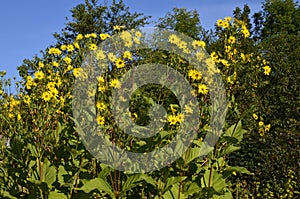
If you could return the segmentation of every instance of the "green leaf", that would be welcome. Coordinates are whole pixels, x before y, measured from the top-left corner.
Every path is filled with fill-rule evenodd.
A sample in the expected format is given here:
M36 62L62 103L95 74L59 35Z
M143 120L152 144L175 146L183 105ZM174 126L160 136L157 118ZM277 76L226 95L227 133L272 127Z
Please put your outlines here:
M220 156L228 155L229 154L240 149L240 147L231 145L227 145L223 151L222 152Z
M227 129L223 136L226 137L224 136L232 137L238 140L238 142L241 142L243 137L243 134L247 131L242 128L242 124L241 119L238 123L233 125Z
M193 148L189 148L183 156L183 160L184 159L186 164L188 164L194 160L195 159L200 157L201 149L202 148L195 147Z
M124 195L125 196L127 191L133 188L139 184L143 179L142 177L141 179L141 174L132 174L132 175L128 177L124 184L123 183L122 188L121 195Z
M185 193L186 196L191 196L196 193L201 191L201 189L198 185L198 184L194 182L190 184L187 191Z
M96 189L100 191L103 191L110 195L113 198L115 198L115 196L113 192L112 188L104 179L100 178L96 178L91 180L86 183L80 188L77 190L82 190L86 193L92 192L91 191Z
M223 171L226 172L232 172L230 173L235 172L246 174L250 174L248 175L254 174L252 173L245 168L244 167L234 166L229 166Z
M227 187L225 180L222 175L217 172L216 170L212 170L212 172L210 175L210 169L207 169L204 174L203 178L201 180L201 184L202 188L205 187L212 187L215 191L219 193L223 191L223 189ZM210 181L210 177L211 175L211 179ZM210 186L209 184L210 182Z
M49 197L48 195L48 199L68 199L68 198L65 194L56 192L50 192Z
M225 194L221 195L215 195L214 193L213 198L214 199L232 199L233 197L231 192L225 192Z

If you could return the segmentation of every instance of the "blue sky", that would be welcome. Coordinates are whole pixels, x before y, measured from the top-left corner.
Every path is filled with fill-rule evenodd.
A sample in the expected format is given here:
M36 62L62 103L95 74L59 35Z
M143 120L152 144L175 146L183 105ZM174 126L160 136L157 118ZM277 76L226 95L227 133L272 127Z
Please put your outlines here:
M5 1L1 2L0 13L0 25L1 29L0 34L0 71L7 70L7 77L18 77L17 66L21 66L23 59L30 59L55 41L52 34L61 30L66 22L66 17L71 17L69 10L85 0L27 0L25 1ZM232 11L238 6L242 8L244 4L248 4L252 10L252 14L260 9L262 0L177 0L124 0L125 4L129 6L131 11L136 11L153 16L153 21L163 16L174 7L181 8L183 7L189 10L196 9L200 15L201 24L207 29L212 27L217 19L232 15ZM103 3L103 0L98 1Z

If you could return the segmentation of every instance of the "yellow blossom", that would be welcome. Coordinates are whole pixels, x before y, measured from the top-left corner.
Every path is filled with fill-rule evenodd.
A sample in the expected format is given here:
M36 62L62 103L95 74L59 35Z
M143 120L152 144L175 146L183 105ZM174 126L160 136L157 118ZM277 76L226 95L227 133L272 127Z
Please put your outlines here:
M100 34L101 41L102 40L104 40L110 37L110 35L108 34Z
M198 80L197 81L201 79L202 77L202 73L199 71L192 69L190 71L189 69L188 76L190 77L194 80Z
M42 98L45 100L43 101L49 101L50 100L52 96L50 92L45 92L42 94Z
M182 123L184 120L184 114L180 113L177 115L176 114L176 119L178 123Z
M66 57L63 59L66 63L67 64L71 64L72 60L70 57Z
M97 49L97 45L95 44L90 44L89 49L93 51Z
M123 55L123 58L127 59L132 60L132 53L129 51L125 51Z
M74 51L74 46L72 44L68 44L70 45L67 45L67 50L70 52Z
M83 35L82 34L78 34L76 37L76 40L82 40L83 39Z
M112 62L115 62L116 61L116 57L113 53L109 52L111 53L107 53L109 54L107 55L109 60Z
M67 49L67 46L64 44L60 46L60 49L64 51Z
M258 125L259 123L259 126L263 126L264 124L264 122L263 121L259 121Z
M125 63L123 59L119 58L118 58L115 63L118 69L119 68L123 68L125 65Z
M34 73L34 77L39 80L43 79L45 76L43 72L42 71L38 71Z
M96 105L97 108L101 111L105 110L106 106L103 102L97 102Z
M81 75L82 71L82 69L80 68L75 68L73 71L74 78L75 77L77 77Z
M264 69L264 73L265 75L269 75L271 71L271 68L268 66L264 66L263 69Z
M96 53L96 58L99 60L104 60L105 58L106 57L104 52L102 51L104 50L98 50Z
M121 86L121 84L118 79L113 79L112 81L111 79L110 85L111 87L116 88L120 88Z
M219 27L223 27L224 22L222 21L224 20L220 19L217 21L217 26Z
M253 116L254 120L257 120L258 119L258 115L254 113Z
M53 63L52 61L52 65L55 67L58 67L59 65L59 63L54 61Z
M97 119L97 123L100 125L104 125L105 121L105 118L102 116L98 116Z
M205 84L201 84L199 85L198 86L198 92L203 94L207 94L208 93L208 89L206 85Z
M39 62L38 64L39 68L43 68L44 67L44 63L43 62Z
M180 43L180 39L176 36L178 35L173 34L168 37L170 38L168 38L170 43L178 45Z
M265 131L268 132L270 130L271 126L271 124L269 124L265 126Z
M50 48L48 51L49 54L57 55L61 55L62 53L59 49L55 48Z
M236 38L234 36L230 36L228 40L229 43L232 44L236 42Z
M75 48L80 49L80 46L78 42L74 42L74 44L73 44Z
M192 45L194 48L195 49L199 48L200 47L204 48L206 45L204 41L196 40L195 39L192 43Z
M171 125L175 125L178 121L177 117L174 115L169 115L167 118L167 119L170 124Z

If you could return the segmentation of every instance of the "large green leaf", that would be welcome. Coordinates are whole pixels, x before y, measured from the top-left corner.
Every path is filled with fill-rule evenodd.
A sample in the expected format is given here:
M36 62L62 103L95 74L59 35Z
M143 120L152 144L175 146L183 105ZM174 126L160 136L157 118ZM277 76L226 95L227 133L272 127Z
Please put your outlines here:
M89 193L90 192L93 190L97 189L97 190L106 192L108 194L113 198L115 198L115 196L111 186L103 179L101 178L95 178L85 183L79 190L83 190L85 193Z
M48 199L68 199L68 198L65 194L56 192L50 192L49 197L48 195Z
M207 169L204 174L203 178L201 180L201 184L202 188L207 187L212 187L215 191L219 193L223 191L223 189L227 187L227 185L225 181L224 177L215 170L212 170L210 173L210 169Z

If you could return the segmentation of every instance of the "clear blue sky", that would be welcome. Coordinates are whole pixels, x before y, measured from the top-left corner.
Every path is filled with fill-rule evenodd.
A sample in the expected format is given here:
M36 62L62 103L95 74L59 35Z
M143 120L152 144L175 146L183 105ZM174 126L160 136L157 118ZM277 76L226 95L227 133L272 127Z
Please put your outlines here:
M0 14L0 25L1 29L0 34L0 71L7 70L7 77L18 77L17 66L20 66L25 58L30 59L48 46L54 42L52 34L61 30L66 22L66 17L70 17L70 9L74 7L80 3L84 3L84 0L30 0L10 1L1 1ZM242 8L244 4L248 4L252 10L252 14L260 9L262 0L177 0L124 0L125 4L129 6L131 10L153 16L154 21L163 16L174 7L192 9L196 9L200 15L201 24L207 29L212 28L217 19L232 15L232 11L238 6ZM103 0L98 1L103 3Z

